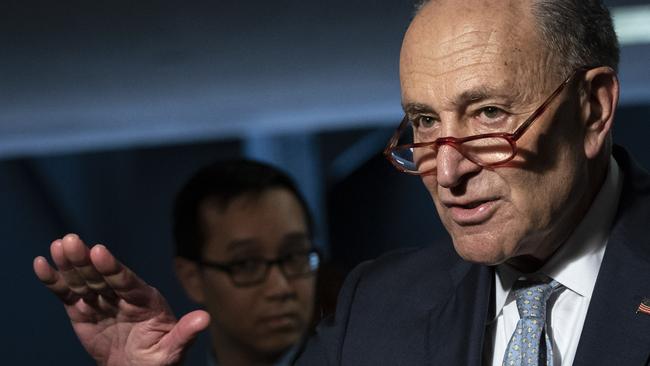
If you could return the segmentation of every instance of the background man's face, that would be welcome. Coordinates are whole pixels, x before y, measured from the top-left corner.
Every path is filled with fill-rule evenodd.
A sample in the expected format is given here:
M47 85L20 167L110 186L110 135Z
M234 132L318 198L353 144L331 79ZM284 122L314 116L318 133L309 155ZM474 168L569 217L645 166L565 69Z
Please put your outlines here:
M538 38L527 5L517 1L509 5L496 2L474 1L434 1L426 6L413 21L404 39L400 62L400 73L403 106L412 118L422 114L438 120L441 136L462 136L492 132L512 132L532 113L566 76L554 73L553 61ZM432 197L442 221L452 237L457 252L467 260L488 264L497 264L518 256L545 257L571 229L564 226L574 224L576 202L582 193L578 186L586 186L582 128L580 123L575 88L570 87L562 94L518 142L519 154L507 167L481 168L470 162L449 146L442 146L438 154L436 171L422 178ZM408 106L419 104L418 111Z
M222 341L256 353L276 356L298 342L303 335L310 321L313 309L315 285L315 276L287 280L277 266L273 266L265 282L251 287L236 287L225 272L205 269L203 274L205 305L212 318L212 333ZM292 193L283 189L271 189L258 196L244 196L235 198L224 211L208 201L201 204L201 215L206 241L203 254L204 260L226 262L254 257L272 259L298 251L303 251L311 248L307 226L302 208Z

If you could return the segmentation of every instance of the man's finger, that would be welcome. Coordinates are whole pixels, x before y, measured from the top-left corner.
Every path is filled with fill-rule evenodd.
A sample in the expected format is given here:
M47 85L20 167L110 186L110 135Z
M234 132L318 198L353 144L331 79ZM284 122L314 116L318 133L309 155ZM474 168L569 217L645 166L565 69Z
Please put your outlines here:
M74 278L78 280L83 280L83 285L85 288L81 293L93 292L104 297L106 300L115 300L117 297L109 285L105 282L104 278L96 269L90 258L90 249L75 235L73 234L65 237L62 244L64 255L67 260L72 266L78 276Z
M65 280L60 276L58 272L53 269L44 257L40 256L34 259L33 266L34 271L38 279L51 291L65 303L68 305L74 304L79 298L77 295L71 292Z
M82 297L94 297L91 290L86 286L86 282L82 276L78 273L73 265L67 257L65 247L74 244L84 245L76 234L69 234L60 240L57 240L53 242L50 248L52 258L59 271L60 274L67 284L71 291Z
M90 259L97 270L103 277L106 282L118 296L122 298L129 303L140 306L146 305L151 299L153 292L151 288L127 267L120 263L108 250L105 246L98 244L93 247L90 251Z

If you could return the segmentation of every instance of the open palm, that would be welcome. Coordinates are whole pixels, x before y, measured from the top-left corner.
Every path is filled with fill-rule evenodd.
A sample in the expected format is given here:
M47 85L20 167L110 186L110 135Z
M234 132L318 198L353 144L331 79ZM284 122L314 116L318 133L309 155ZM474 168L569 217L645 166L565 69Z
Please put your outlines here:
M75 331L82 344L92 357L101 365L172 365L180 363L184 352L197 334L208 326L210 316L204 311L194 311L177 320L162 295L154 288L148 285L119 261L102 245L97 245L90 249L73 233L51 243L50 250L56 269L50 266L45 258L37 257L34 261L34 270L38 278L55 294L61 299Z

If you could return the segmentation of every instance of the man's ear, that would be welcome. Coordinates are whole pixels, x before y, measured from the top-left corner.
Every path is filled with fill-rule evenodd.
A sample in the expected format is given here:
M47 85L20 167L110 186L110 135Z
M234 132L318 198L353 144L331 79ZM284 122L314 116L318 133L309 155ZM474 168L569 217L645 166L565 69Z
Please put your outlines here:
M204 304L204 295L203 280L199 266L196 262L178 256L174 258L174 268L178 278L185 290L189 298L195 302L200 304Z
M584 147L587 158L592 159L599 155L608 142L613 123L614 116L619 96L619 82L615 71L609 67L604 66L588 70L585 75L584 90L585 94L582 104L582 117L585 124L585 130Z

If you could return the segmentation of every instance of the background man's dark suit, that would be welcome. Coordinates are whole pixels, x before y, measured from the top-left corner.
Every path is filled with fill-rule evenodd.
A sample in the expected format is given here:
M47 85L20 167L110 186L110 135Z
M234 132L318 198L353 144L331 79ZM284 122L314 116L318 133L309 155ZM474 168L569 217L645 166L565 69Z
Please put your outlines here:
M321 326L317 335L312 338L297 365L481 365L486 322L491 314L494 301L491 297L494 273L492 268L462 261L455 253L452 244L387 255L358 267L348 278L341 293L335 319ZM643 298L650 296L650 175L635 163L624 149L616 148L614 154L623 174L624 182L618 210L593 294L573 365L648 365L650 354L650 315L635 312Z

